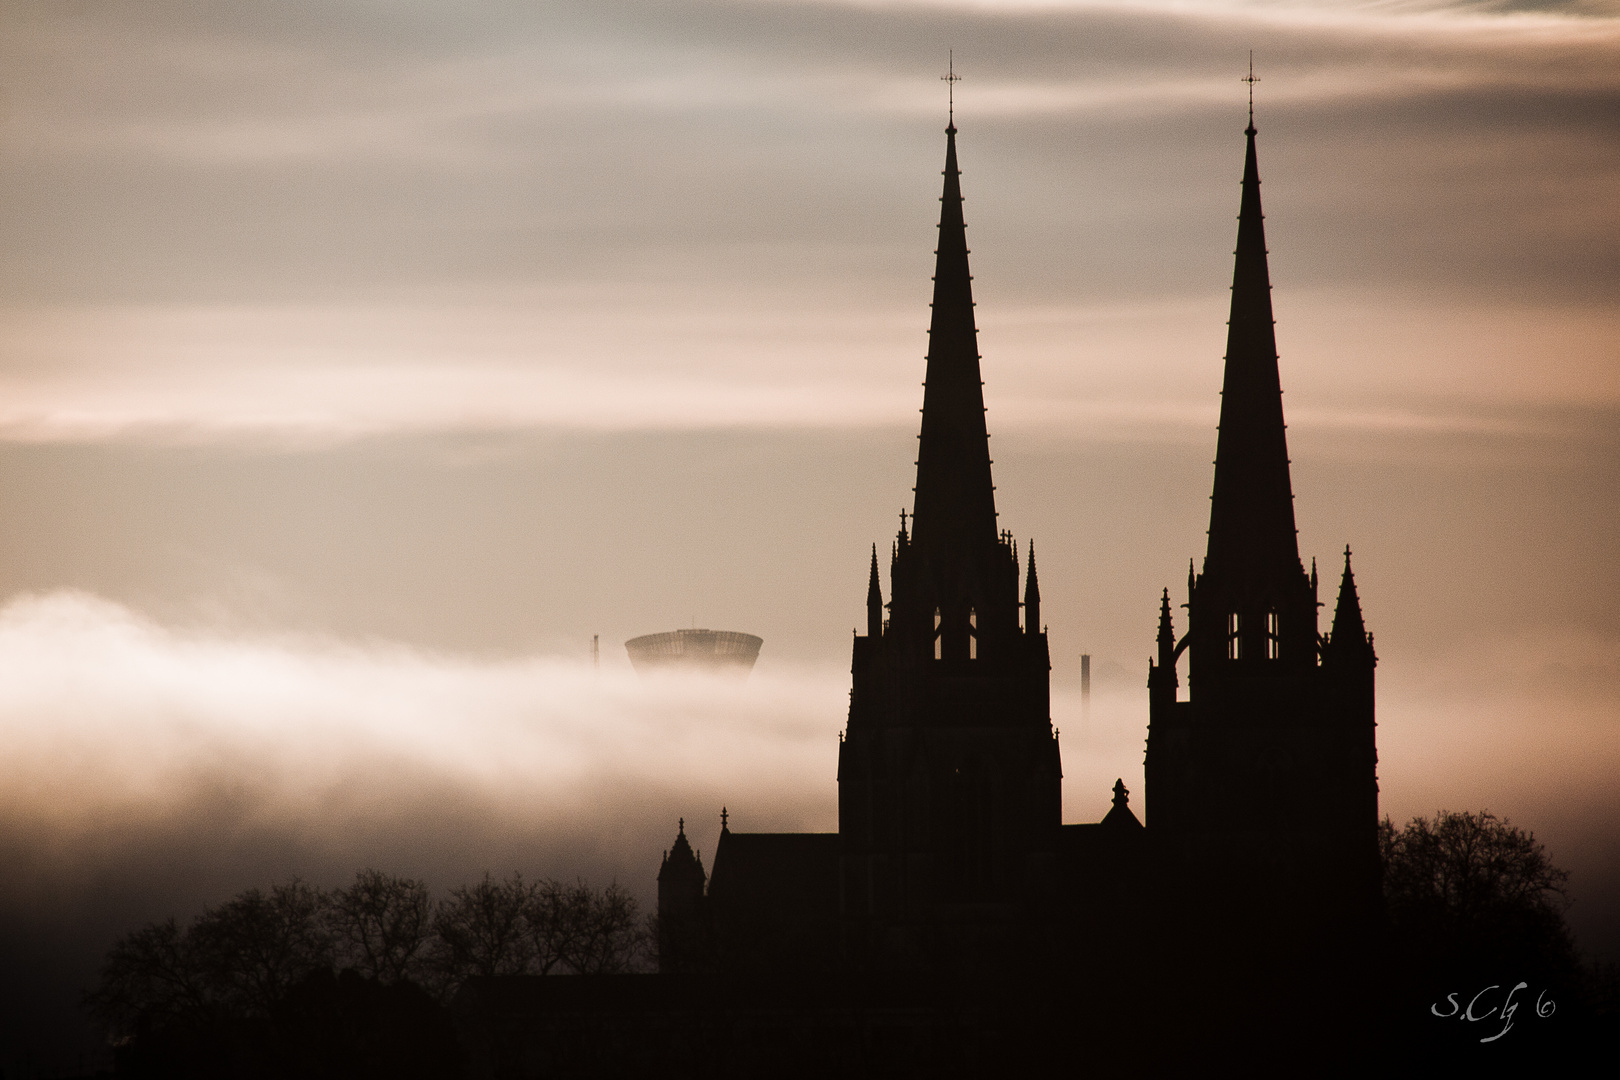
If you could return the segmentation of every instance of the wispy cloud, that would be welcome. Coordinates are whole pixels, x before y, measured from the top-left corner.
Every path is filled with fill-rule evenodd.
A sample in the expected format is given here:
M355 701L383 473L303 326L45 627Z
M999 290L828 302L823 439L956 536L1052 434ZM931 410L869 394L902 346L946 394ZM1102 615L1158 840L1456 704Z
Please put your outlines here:
M311 445L404 432L910 428L920 402L925 306L849 308L836 290L809 296L735 292L723 307L696 290L652 302L585 285L530 293L531 302L371 307L203 306L68 308L14 311L0 334L0 441L46 442L275 440ZM1394 303L1359 292L1278 292L1290 422L1307 429L1463 431L1534 425L1513 413L1532 407L1611 407L1620 402L1620 380L1608 312L1523 305L1492 310ZM994 304L980 312L992 429L1073 438L1180 439L1212 428L1219 388L1224 298L1088 305Z

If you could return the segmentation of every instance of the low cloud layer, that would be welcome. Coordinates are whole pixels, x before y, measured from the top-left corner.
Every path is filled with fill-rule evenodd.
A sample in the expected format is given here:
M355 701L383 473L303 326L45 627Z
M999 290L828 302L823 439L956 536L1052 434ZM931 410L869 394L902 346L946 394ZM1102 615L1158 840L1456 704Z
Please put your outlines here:
M836 829L836 756L847 696L847 673L834 668L770 668L741 683L698 676L639 680L622 661L596 670L589 663L542 658L491 660L431 654L397 645L170 628L86 593L16 597L0 611L0 838L9 855L4 897L22 905L106 873L142 874L142 850L194 861L213 880L246 854L261 879L329 874L381 862L392 870L429 875L443 886L484 868L620 877L645 897L676 816L686 816L700 848L711 846L720 804L731 807L734 826L751 831ZM1620 655L1612 648L1566 640L1504 647L1481 679L1449 684L1430 670L1386 686L1380 710L1383 807L1399 819L1449 806L1484 807L1546 823L1583 848L1620 822L1620 733L1603 707L1620 679ZM1071 686L1060 688L1052 706L1065 751L1066 821L1097 820L1106 809L1113 777L1125 777L1142 812L1140 759L1146 697L1129 671L1104 663L1089 711Z
M611 850L652 806L686 804L699 837L713 831L707 821L724 799L742 830L836 829L837 734L843 728L849 676L836 668L767 668L742 683L700 675L638 678L622 660L602 666L552 658L497 660L437 655L393 644L178 629L163 626L120 605L79 592L17 597L0 610L0 814L8 843L34 852L36 873L76 872L107 835L209 832L209 815L228 802L239 829L294 835L318 854L365 859L359 838L439 806L447 821L487 814L490 830L546 831L557 851L570 848L600 874L604 857L651 875L659 842ZM1115 770L1140 774L1129 760L1140 696L1110 682L1099 691L1096 726L1087 726L1074 693L1059 693L1054 716L1075 746L1070 772L1088 781L1087 802L1103 805ZM474 852L418 852L448 866L474 857ZM15 871L4 888L13 892L30 887ZM305 872L291 863L275 873Z
M74 1004L110 941L147 920L190 915L245 888L295 877L335 886L365 865L426 878L439 893L487 870L619 881L650 904L658 862L679 816L709 865L724 804L738 830L836 830L836 747L847 701L848 674L839 667L762 666L745 684L693 677L641 681L621 662L597 670L581 660L471 658L382 642L169 627L92 594L61 592L14 597L0 612L0 856L0 1054L98 1052ZM1587 949L1620 951L1620 739L1611 705L1620 676L1620 651L1588 640L1519 641L1443 668L1397 669L1379 694L1381 808L1399 821L1440 809L1490 809L1536 831L1558 864L1574 870L1572 921ZM1103 660L1089 710L1071 684L1057 687L1052 714L1063 744L1065 821L1096 821L1107 810L1113 778L1124 778L1141 815L1145 691L1130 670Z
M229 792L243 828L285 832L358 858L348 838L438 802L450 818L477 812L574 839L584 851L618 829L619 804L667 800L675 792L726 790L737 805L780 827L827 827L842 687L820 673L762 675L740 686L704 678L639 681L622 663L602 670L559 660L476 661L428 655L402 647L287 638L239 639L166 630L117 605L78 593L14 599L0 615L0 735L8 749L0 768L0 806L12 841L26 836L41 856L40 873L103 833L186 830L188 818ZM656 849L638 853L647 873Z

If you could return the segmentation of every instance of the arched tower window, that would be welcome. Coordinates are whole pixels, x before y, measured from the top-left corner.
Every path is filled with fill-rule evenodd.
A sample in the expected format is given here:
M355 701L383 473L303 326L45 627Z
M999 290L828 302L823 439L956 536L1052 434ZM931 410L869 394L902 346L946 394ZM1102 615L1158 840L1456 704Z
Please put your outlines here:
M968 638L969 659L977 659L976 611L970 608L968 614Z
M1267 658L1275 660L1280 657L1280 620L1278 612L1271 611L1267 613Z
M934 660L942 659L942 618L940 609L936 607L933 620L933 650Z
M1228 614L1227 625L1227 659L1237 660L1242 658L1242 618L1240 613L1232 612Z

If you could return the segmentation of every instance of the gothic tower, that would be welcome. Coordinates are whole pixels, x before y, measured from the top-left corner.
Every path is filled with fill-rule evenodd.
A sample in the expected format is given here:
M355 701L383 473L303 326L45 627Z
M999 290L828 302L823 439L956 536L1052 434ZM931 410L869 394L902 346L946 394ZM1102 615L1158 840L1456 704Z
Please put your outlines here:
M684 833L684 819L679 820L677 836L670 850L665 852L657 878L658 920L657 943L659 969L665 973L699 969L708 961L707 914L704 903L707 878L699 855L695 853Z
M1377 904L1377 795L1371 636L1364 631L1348 553L1331 635L1319 634L1317 570L1305 571L1298 552L1264 233L1253 121L1250 117L1243 182L1207 549L1201 572L1188 571L1188 634L1177 642L1168 589L1161 600L1157 663L1150 662L1150 724L1145 770L1148 831L1170 864L1264 918L1307 906L1323 919L1361 918ZM1178 701L1177 660L1188 653L1188 700Z
M1046 637L1038 624L1038 597L1032 553L1024 619L1021 625L1016 544L997 525L953 122L946 130L947 146L913 513L908 531L905 511L890 555L890 602L884 606L875 548L869 574L866 635L854 639L850 714L838 759L842 909L851 961L881 967L972 961L1004 941L1051 882L1061 816L1059 751L1049 716L1049 663Z

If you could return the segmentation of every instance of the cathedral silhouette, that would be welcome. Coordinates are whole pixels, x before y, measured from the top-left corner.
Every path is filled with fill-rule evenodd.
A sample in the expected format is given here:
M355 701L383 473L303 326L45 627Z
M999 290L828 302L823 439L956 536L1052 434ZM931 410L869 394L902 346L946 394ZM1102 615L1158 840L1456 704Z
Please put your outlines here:
M1353 944L1379 914L1373 643L1364 627L1347 548L1330 634L1320 632L1317 567L1305 570L1298 551L1251 110L1245 161L1207 549L1201 570L1188 569L1187 632L1178 639L1168 588L1160 600L1156 661L1150 662L1145 823L1132 812L1123 782L1115 783L1113 809L1097 824L1062 824L1060 751L1049 713L1049 653L1032 542L1021 584L1018 544L997 522L953 120L948 129L913 513L904 513L889 552L889 600L884 600L875 545L868 573L865 634L853 639L851 707L838 754L839 832L826 834L757 834L723 828L708 876L681 828L657 875L661 970L990 970L1014 956L1071 940L1076 919L1144 930L1156 919L1173 920L1188 947L1241 935L1257 950L1286 950L1311 934ZM1187 697L1178 701L1177 661L1186 652Z
M1049 714L1049 657L1033 543L1025 557L997 522L953 122L949 125L914 505L890 543L887 603L875 545L867 572L866 633L853 638L851 705L838 760L839 832L815 835L732 831L727 811L708 874L680 823L658 874L657 975L469 979L455 1001L471 1076L1028 1076L1074 1067L1177 1075L1228 1060L1249 1075L1378 1069L1382 971L1372 639L1365 630L1347 552L1330 634L1319 633L1317 570L1305 571L1297 548L1251 112L1249 123L1208 544L1202 569L1189 574L1186 633L1178 638L1168 589L1159 601L1157 658L1149 663L1145 820L1137 818L1122 780L1100 823L1062 824L1060 748ZM1177 663L1185 651L1188 691L1180 701Z

